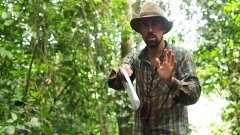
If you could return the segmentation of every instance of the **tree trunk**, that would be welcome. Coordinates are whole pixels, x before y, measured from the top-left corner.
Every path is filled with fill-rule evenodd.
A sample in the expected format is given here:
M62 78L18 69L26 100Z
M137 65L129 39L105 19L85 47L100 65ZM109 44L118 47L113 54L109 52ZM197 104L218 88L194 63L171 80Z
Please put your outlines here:
M133 126L130 121L133 116L133 109L128 106L124 107L117 105L118 111L116 112L117 114L117 121L119 129L119 134L122 135L131 135L132 133ZM128 36L124 35L122 36L121 51L121 57L123 58L128 54L131 52L132 48L132 44L133 40L131 35ZM130 5L132 4L128 3L128 10L129 12L127 16L128 16L128 20L129 22L132 17L132 10ZM117 100L122 100L124 98L128 98L127 95L119 94L118 92L117 96ZM129 115L123 117L121 114L124 111L127 111ZM122 109L123 111L121 111Z

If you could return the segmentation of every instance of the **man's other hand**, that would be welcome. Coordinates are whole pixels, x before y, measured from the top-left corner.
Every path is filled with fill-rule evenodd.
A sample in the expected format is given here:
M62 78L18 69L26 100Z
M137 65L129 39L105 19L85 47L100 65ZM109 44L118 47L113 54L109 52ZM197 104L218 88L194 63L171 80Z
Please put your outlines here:
M123 64L119 69L117 74L118 78L123 79L121 80L126 80L122 72L122 69L125 69L127 72L129 76L130 77L133 73L132 69L131 69L130 65L126 64Z

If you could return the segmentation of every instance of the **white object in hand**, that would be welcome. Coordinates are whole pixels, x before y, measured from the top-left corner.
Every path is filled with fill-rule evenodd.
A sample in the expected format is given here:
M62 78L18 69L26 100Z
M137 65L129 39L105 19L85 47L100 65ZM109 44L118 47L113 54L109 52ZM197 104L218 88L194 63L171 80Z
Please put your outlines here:
M127 89L127 92L130 99L132 105L135 110L136 110L138 109L140 105L140 101L138 97L131 81L126 70L124 68L120 68L122 69L122 72L126 80L127 81L122 80L122 83L125 89Z

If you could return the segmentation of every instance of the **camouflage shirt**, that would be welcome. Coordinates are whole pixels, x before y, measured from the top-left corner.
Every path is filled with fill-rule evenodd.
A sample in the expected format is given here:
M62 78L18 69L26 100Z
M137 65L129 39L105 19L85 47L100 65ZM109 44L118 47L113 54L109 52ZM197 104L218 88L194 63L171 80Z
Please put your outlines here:
M139 52L132 52L125 58L125 62L122 64L129 64L134 74L130 77L133 82L134 78L136 81L136 91L139 97L141 104L138 110L136 110L135 117L135 122L133 130L134 135L188 135L188 118L187 105L190 105L196 103L200 96L201 88L198 77L197 77L194 63L190 54L187 50L179 47L173 47L167 43L166 48L173 50L177 63L177 67L174 73L174 78L173 85L170 87L159 77L156 68L152 68L150 60L147 53L147 47ZM117 72L116 70L112 70L108 82L109 86L117 90L120 89L124 89L116 74ZM147 101L151 101L150 102L149 116L147 120L143 120L141 116L142 111L146 111L143 104ZM163 59L163 55L159 58L162 63Z

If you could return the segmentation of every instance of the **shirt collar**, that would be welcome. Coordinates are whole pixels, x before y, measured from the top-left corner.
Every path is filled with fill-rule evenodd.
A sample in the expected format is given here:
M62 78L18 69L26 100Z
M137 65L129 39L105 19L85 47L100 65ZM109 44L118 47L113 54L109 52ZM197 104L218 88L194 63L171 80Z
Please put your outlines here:
M140 53L138 57L140 58L138 59L142 59L141 60L149 63L149 65L150 63L151 65L150 60L148 56L148 47L146 46ZM171 45L167 43L168 42L164 40L166 47L165 45L165 49L169 50L173 47ZM160 57L160 61L163 57L163 56L162 54Z

